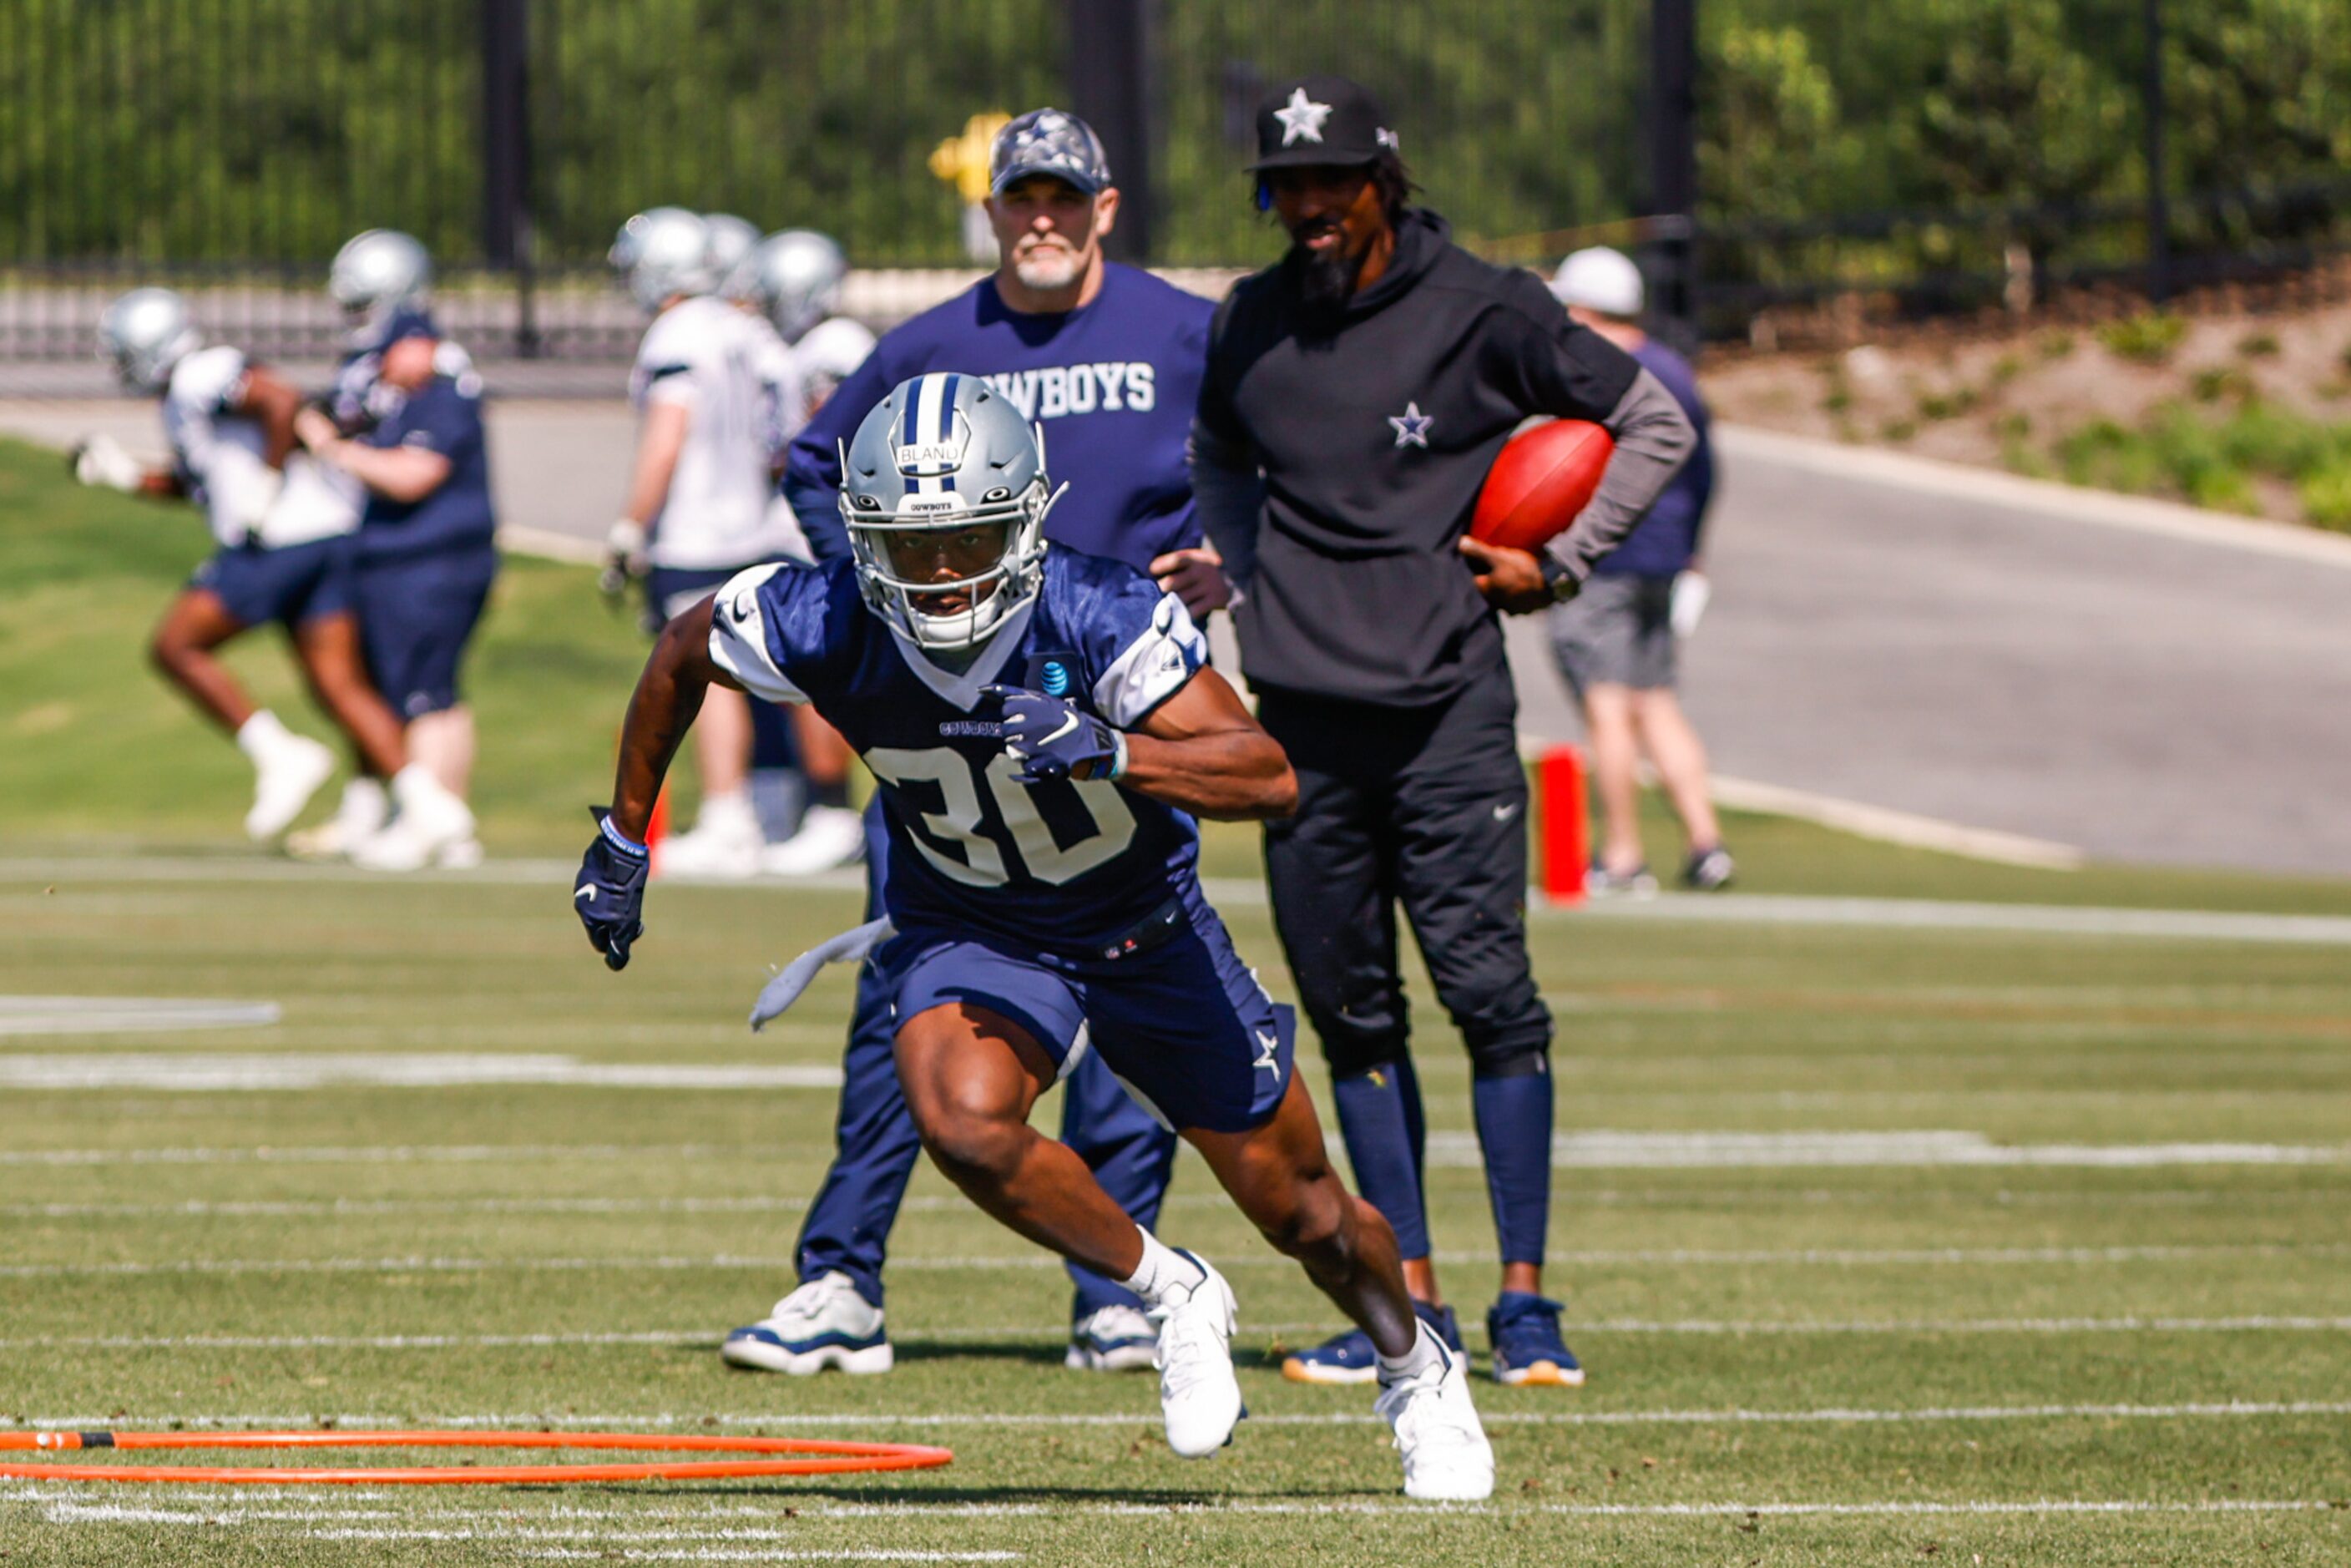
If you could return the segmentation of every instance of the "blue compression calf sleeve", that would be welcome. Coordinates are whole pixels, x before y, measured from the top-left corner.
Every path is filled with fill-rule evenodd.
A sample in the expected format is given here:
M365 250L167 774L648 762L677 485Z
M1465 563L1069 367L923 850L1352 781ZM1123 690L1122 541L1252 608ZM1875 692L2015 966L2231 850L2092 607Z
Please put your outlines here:
M1547 1235L1554 1095L1552 1077L1547 1070L1498 1077L1479 1076L1473 1079L1474 1118L1485 1162L1491 1205L1503 1262L1542 1263Z
M1431 1253L1413 1129L1419 1110L1416 1086L1407 1108L1404 1081L1393 1062L1357 1074L1333 1077L1333 1090L1342 1133L1360 1195L1382 1213L1395 1232L1400 1255L1405 1259L1424 1259Z

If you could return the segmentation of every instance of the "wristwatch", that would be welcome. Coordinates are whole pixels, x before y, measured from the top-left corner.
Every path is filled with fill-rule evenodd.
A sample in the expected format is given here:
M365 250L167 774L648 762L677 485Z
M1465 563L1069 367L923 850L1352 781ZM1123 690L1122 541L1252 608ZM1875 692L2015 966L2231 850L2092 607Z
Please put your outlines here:
M1552 604L1563 603L1574 597L1580 588L1580 580L1564 563L1554 557L1543 554L1539 560L1541 573Z

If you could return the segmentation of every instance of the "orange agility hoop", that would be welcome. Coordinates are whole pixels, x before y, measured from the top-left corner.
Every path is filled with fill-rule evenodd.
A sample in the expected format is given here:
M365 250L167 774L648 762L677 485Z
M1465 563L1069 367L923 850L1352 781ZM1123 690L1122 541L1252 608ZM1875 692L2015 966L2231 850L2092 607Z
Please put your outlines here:
M953 1462L951 1450L932 1447L774 1437L590 1432L400 1430L369 1431L308 1430L190 1434L92 1431L0 1433L0 1451L176 1450L437 1448L716 1453L790 1457L662 1462L338 1469L280 1467L228 1468L34 1462L0 1463L0 1479L229 1484L464 1485L566 1483L753 1478L935 1469Z

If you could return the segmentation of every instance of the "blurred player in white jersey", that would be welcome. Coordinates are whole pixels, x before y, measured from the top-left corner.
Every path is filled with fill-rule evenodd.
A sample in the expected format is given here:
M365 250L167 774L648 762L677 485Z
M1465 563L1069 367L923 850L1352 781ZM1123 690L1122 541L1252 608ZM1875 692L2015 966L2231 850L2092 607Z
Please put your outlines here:
M849 266L840 246L828 236L811 230L793 229L769 235L755 252L748 270L747 294L758 304L794 354L805 399L802 424L822 405L841 382L865 361L878 340L872 331L855 319L838 314L840 291Z
M834 389L869 356L876 340L870 329L835 312L847 262L838 244L820 232L794 228L772 235L759 244L727 282L727 292L760 311L790 355L799 394L785 408L773 465L779 478L789 442L831 396ZM849 802L849 779L853 752L815 709L803 706L789 713L810 796L797 833L763 852L761 869L780 875L805 875L855 862L865 854L862 819ZM800 541L795 559L812 559L798 517L788 499L778 493L770 506L778 534L788 530Z
M643 418L632 478L622 512L609 537L608 591L642 576L653 623L659 627L745 568L780 559L799 537L781 533L769 515L772 426L781 371L766 326L717 296L707 221L691 212L666 206L637 214L622 225L610 261L633 298L653 316L631 377L631 398ZM766 844L748 787L753 721L748 701L729 692L696 725L695 752L703 793L695 826L664 844L664 870L692 874L749 875Z
M361 769L381 779L411 778L400 721L367 680L353 610L353 541L362 509L359 486L298 449L292 431L301 395L287 381L226 345L205 346L180 297L163 288L141 288L113 302L100 320L99 344L128 388L158 397L173 461L170 469L147 469L110 439L86 441L74 452L74 472L81 483L157 497L188 497L204 508L218 548L171 606L153 635L150 653L159 671L233 735L256 770L255 801L244 822L250 837L266 841L283 832L336 767L329 747L290 732L270 710L256 707L214 652L255 625L283 624L310 693L350 740Z
M705 226L705 254L723 294L725 285L747 261L761 240L758 226L737 215L726 213L701 214Z

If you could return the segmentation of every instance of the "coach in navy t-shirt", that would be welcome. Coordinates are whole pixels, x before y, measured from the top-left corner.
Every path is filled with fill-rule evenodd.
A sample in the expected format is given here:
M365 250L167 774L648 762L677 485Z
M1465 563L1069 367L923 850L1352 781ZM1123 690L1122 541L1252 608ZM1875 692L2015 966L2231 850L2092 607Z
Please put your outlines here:
M1010 121L993 144L988 213L1000 247L998 271L966 292L888 332L792 444L782 486L820 559L849 553L837 507L840 445L899 382L933 371L981 376L1041 429L1050 479L1070 487L1047 517L1044 533L1055 546L1113 559L1155 576L1200 619L1226 601L1226 580L1195 516L1185 447L1205 368L1211 303L1102 257L1101 242L1115 222L1118 196L1098 139L1077 117L1046 108ZM918 1146L894 1074L887 996L862 983L844 1068L837 1156L801 1232L797 1259L801 1284L768 1318L731 1335L724 1354L737 1364L804 1373L830 1364L872 1371L889 1364L880 1277L884 1246ZM1070 1074L1062 1137L1092 1166L1106 1190L1147 1228L1165 1193L1175 1143L1092 1056ZM1149 1365L1155 1335L1131 1291L1072 1267L1076 1291L1069 1365L1110 1370ZM883 849L869 815L869 872L878 877Z
M444 355L431 319L420 310L402 310L388 326L379 348L379 377L364 400L375 421L351 438L315 410L298 417L297 433L318 456L359 478L369 493L357 541L356 601L369 675L387 702L405 721L410 750L448 792L447 802L408 800L394 787L396 814L391 827L350 852L358 862L386 871L473 863L481 855L470 811L463 807L475 755L475 727L460 688L460 665L486 605L498 564L480 382L463 355Z
M1136 269L1098 258L1099 240L1115 212L1115 190L1085 191L1055 173L1038 172L1011 182L994 206L1006 260L996 275L889 332L792 444L783 485L819 556L847 554L847 538L836 508L840 448L869 410L902 381L934 370L979 373L1042 429L1050 476L1071 489L1047 517L1046 535L1055 544L1122 560L1147 572L1168 553L1201 545L1184 450L1205 367L1211 303ZM1088 209L1104 203L1105 220L1074 244L1054 208ZM1047 281L1074 268L1078 287L1039 287L1022 282L1021 273ZM1196 602L1186 584L1169 582L1198 617L1222 601Z

